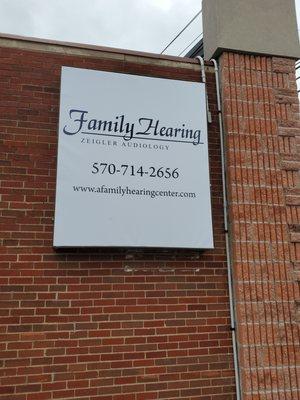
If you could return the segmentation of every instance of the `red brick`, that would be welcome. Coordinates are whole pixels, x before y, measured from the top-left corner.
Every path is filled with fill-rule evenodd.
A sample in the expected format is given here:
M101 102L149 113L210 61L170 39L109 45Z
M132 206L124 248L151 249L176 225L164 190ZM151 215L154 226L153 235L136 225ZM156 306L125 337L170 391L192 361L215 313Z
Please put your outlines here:
M277 341L274 328L269 329L267 323L283 321L292 329L293 314L290 307L271 307L272 302L293 302L296 285L290 266L291 262L296 261L295 251L298 238L298 232L292 230L288 236L289 227L299 224L296 211L293 215L287 206L298 206L297 192L294 192L298 185L293 178L293 174L299 172L300 165L295 143L291 142L300 119L293 109L293 104L299 104L295 86L287 89L286 83L290 69L294 71L293 61L278 58L240 55L236 56L225 52L221 57L221 74L224 105L224 122L228 137L227 160L229 201L229 211L231 227L231 240L233 259L233 275L239 279L235 282L238 317L238 331L239 335L241 375L243 386L243 398L250 399L265 397L266 392L270 393L270 398L280 390L282 397L291 396L282 378L268 376L268 370L272 367L282 368L286 361L275 356ZM285 355L284 340L299 341L298 333L288 340L286 331L281 333L280 350ZM208 394L215 394L214 399L228 398L218 394L216 388L211 385L201 392ZM226 351L226 342L222 341L223 348L211 347L210 354ZM288 364L291 369L295 368L294 361L289 358ZM292 376L288 368L286 380L291 382ZM272 349L265 350L261 345L267 343ZM247 395L250 390L258 396ZM209 369L220 367L217 363ZM285 216L289 216L289 226ZM226 388L230 394L230 384ZM287 113L287 106L291 111Z
M16 391L17 393L32 392L39 392L41 389L41 385L39 384L29 384L25 385L20 385L16 386Z
M140 249L129 251L125 249L63 250L55 251L52 247L52 235L54 210L58 116L61 66L66 65L82 68L130 73L199 82L199 67L187 69L186 61L177 60L175 66L167 66L156 57L140 55L142 62L133 62L123 56L121 61L110 57L111 52L96 50L86 58L75 53L73 46L56 46L56 50L43 43L35 52L26 48L26 41L20 41L20 49L0 48L0 78L3 89L0 96L0 107L10 113L5 119L0 119L0 128L6 132L2 150L4 158L1 193L4 197L1 207L3 245L0 250L2 294L9 295L2 299L3 323L4 362L8 380L1 389L8 387L6 395L15 396L14 400L82 399L105 400L147 400L163 398L184 399L181 390L192 390L192 380L199 379L199 373L221 368L224 375L233 376L232 351L228 337L209 337L210 333L228 333L229 313L223 212L219 138L214 73L208 70L208 98L213 116L213 124L209 125L209 138L213 215L216 249L202 252L181 250ZM220 375L209 375L208 387L218 387L214 400L219 400L233 390L230 378L223 386L213 384L211 378ZM135 269L129 273L124 270L126 264ZM202 352L210 348L216 355ZM160 378L169 382L153 382ZM197 63L192 60L188 63L195 67Z

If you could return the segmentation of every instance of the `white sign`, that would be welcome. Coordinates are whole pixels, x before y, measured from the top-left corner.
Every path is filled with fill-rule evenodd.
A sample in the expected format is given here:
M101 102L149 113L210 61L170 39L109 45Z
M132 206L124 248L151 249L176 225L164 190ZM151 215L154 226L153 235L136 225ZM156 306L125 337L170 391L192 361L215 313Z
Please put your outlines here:
M208 157L205 84L199 83L63 67L61 81L61 90L54 241L55 247L101 246L187 248L213 248Z

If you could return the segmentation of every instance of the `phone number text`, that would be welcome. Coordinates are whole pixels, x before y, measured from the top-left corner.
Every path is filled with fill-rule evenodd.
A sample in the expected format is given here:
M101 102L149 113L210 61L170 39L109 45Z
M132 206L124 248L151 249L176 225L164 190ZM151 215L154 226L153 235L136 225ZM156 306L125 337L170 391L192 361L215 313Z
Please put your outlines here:
M178 168L162 167L158 167L150 166L150 167L130 165L128 164L117 165L113 163L104 163L94 162L92 165L92 174L105 174L114 175L118 174L123 175L156 178L174 179L178 179L180 175Z

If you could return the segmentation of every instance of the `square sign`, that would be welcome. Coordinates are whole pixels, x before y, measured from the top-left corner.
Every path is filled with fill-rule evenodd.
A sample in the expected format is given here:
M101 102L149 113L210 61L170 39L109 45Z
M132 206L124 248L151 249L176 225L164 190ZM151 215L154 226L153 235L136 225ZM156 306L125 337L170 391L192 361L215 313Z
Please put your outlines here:
M58 153L54 243L54 247L97 247L104 246L182 248L213 248L208 155L205 84L74 68L62 67L61 85Z

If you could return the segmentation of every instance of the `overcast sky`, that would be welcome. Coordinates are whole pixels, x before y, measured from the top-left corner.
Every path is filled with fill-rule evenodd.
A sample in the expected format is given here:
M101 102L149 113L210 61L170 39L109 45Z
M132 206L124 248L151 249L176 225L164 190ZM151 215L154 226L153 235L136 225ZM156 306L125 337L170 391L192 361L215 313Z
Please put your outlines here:
M28 36L83 43L159 53L185 25L201 8L201 0L0 0L0 32ZM202 32L202 20L199 16L184 34L170 48L167 53L177 55ZM300 21L300 0L296 0L298 15L298 21Z

